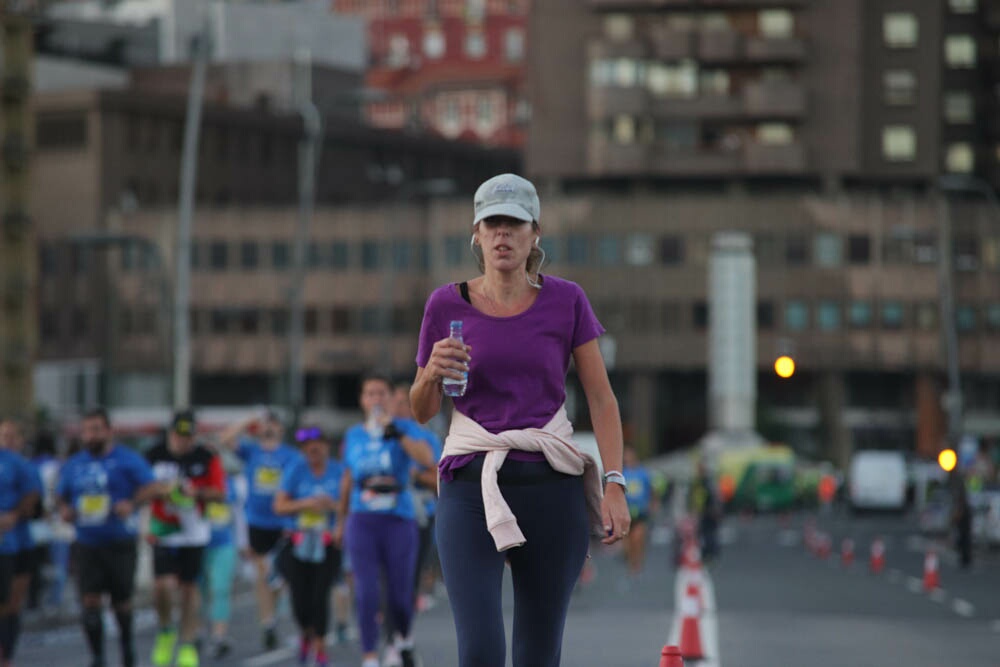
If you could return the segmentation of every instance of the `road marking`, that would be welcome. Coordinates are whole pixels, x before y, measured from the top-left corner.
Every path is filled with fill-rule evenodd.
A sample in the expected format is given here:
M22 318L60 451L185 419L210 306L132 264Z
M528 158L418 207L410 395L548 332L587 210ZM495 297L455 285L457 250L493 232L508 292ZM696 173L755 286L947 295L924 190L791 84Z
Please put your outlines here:
M906 583L907 589L914 593L920 593L923 589L923 585L921 580L915 577L907 577Z
M968 618L972 617L975 613L975 609L973 605L964 599L957 598L952 602L952 607L956 614Z
M944 603L947 599L947 592L940 588L936 588L930 592L930 599L935 602L940 603Z

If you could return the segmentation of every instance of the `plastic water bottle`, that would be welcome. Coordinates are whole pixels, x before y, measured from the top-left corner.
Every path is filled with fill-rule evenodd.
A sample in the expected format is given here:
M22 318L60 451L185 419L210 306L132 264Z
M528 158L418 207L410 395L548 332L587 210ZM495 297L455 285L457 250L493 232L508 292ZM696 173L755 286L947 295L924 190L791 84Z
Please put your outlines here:
M447 377L443 378L443 391L446 396L456 397L464 396L467 388L468 378L468 372L462 372L462 379L458 380ZM463 325L462 321L450 321L450 338L463 343Z

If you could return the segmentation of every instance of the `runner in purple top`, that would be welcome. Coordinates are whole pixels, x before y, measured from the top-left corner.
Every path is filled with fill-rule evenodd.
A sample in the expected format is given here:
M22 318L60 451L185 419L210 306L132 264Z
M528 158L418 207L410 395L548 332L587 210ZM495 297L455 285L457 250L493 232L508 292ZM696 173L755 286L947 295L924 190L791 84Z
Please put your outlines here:
M546 426L566 401L565 380L571 359L585 391L608 483L601 509L608 543L613 543L628 533L629 519L622 474L622 432L617 400L612 391L596 339L604 332L583 291L577 284L539 272L545 257L539 246L539 201L532 183L508 173L483 182L476 194L472 246L484 275L464 283L444 285L433 292L426 305L419 341L416 378L411 391L413 413L423 423L440 411L445 377L460 379L462 370L469 372L466 395L454 399L454 408L492 433ZM498 473L499 486L525 537L526 544L499 553L486 527L480 478L484 455L445 456L440 465L441 481L436 530L441 564L457 630L460 667L504 667L506 651L501 595L504 564L510 562L515 596L512 653L514 667L558 667L568 602L588 550L588 518L582 477L556 472L540 454L512 451ZM462 320L464 344L448 337L451 320Z

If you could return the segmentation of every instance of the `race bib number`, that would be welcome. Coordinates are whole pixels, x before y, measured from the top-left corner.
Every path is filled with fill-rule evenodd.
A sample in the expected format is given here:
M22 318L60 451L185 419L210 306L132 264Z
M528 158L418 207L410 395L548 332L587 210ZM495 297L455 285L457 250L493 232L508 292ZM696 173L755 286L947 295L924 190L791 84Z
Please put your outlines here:
M378 493L371 490L364 490L361 494L361 501L369 511L389 511L395 509L398 501L398 493Z
M254 481L255 490L266 492L273 492L277 491L280 482L281 474L281 468L261 467L256 470Z
M299 514L298 519L298 529L305 531L314 530L324 528L326 524L327 518L326 514L320 512L310 511L304 511Z
M213 526L220 527L228 526L232 520L232 511L230 506L224 503L207 503L205 510L206 517Z
M79 520L82 525L92 525L104 523L110 515L111 505L111 500L109 495L105 494L86 494L78 497L77 510Z

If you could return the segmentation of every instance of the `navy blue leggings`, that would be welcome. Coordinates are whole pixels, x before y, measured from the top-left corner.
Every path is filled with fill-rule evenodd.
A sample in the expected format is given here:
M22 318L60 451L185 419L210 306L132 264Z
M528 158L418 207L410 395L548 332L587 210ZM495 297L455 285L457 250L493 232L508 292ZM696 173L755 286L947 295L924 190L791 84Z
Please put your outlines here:
M500 472L500 488L526 539L526 544L500 554L487 530L479 478L482 463L481 458L458 472L454 481L442 482L436 520L436 533L440 561L457 632L459 667L505 667L506 649L502 605L502 579L506 560L510 563L514 593L512 655L514 667L559 667L563 632L571 595L584 563L589 545L589 521L582 478L555 473L545 462L506 461Z

